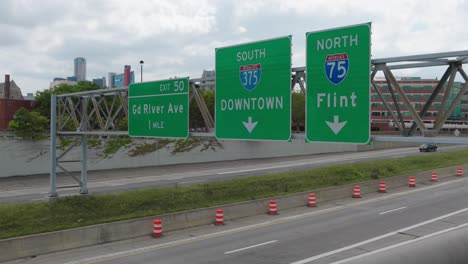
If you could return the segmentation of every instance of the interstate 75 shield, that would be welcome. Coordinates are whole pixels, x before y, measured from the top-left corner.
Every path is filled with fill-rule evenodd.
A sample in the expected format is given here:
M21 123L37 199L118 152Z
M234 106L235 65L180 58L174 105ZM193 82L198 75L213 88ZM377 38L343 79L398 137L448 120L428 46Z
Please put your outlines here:
M328 80L333 84L337 85L341 83L346 77L349 69L349 61L348 57L346 53L342 53L340 54L332 54L327 56L325 62L324 66L326 75Z

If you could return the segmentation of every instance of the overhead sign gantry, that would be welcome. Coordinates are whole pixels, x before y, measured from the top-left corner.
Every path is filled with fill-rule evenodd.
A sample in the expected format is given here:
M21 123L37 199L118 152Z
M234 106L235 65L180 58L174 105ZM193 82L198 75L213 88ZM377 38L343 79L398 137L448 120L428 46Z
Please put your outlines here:
M468 63L468 50L376 59L372 60L372 73L369 79L370 66L370 23L337 29L307 33L307 67L291 68L291 39L288 37L216 49L216 83L213 76L194 79L190 81L191 92L200 109L207 128L211 130L214 126L209 110L197 90L199 86L216 84L216 136L221 139L260 140L286 140L290 138L303 139L305 134L290 134L291 105L290 88L298 83L305 92L304 81L307 72L306 140L311 141L356 143L366 143L369 139L369 80L372 79L372 85L403 135L412 135L416 127L423 133L423 137L372 136L373 141L407 142L455 144L468 144L466 137L441 137L436 135L450 114L468 90L468 76L461 66ZM58 156L56 152L56 136L81 136L81 180L77 179L81 194L87 194L87 135L138 135L153 137L187 137L188 133L188 96L189 80L183 80L183 86L153 82L146 85L88 91L69 94L51 95L50 166L50 197L56 197L56 167L69 172L59 164L75 145L70 146ZM421 111L418 114L391 72L396 69L419 68L434 66L449 66ZM396 117L382 95L374 77L378 71L383 71L390 91L396 90L403 99L415 121L409 132L404 125L404 119ZM430 130L422 120L436 96L443 93L446 104L457 72L465 81L449 107L438 109L438 117L434 124L434 129ZM127 132L119 126L126 117L131 124ZM213 136L213 133L191 132L190 136L199 137ZM394 104L400 103L393 96ZM165 120L165 114L172 115ZM75 129L69 130L70 124ZM144 90L133 90L139 87Z

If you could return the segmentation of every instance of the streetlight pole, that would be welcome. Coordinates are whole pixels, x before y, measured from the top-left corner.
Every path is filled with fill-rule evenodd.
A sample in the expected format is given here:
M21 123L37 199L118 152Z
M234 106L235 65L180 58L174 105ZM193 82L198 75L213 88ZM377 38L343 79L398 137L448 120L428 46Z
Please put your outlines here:
M143 67L144 61L142 60L140 60L141 72L141 81L142 83L143 75Z

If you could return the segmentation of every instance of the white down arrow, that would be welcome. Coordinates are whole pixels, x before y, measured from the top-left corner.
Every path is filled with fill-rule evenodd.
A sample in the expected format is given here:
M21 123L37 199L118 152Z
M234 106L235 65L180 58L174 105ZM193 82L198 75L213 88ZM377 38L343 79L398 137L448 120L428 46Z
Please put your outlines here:
M257 121L252 123L252 117L249 116L248 118L248 122L246 122L242 121L243 124L249 133L251 133L257 124L258 123Z
M339 116L337 115L334 116L334 121L333 123L328 121L326 121L327 124L330 128L335 134L336 135L340 132L343 127L347 124L347 121L341 122L339 122Z

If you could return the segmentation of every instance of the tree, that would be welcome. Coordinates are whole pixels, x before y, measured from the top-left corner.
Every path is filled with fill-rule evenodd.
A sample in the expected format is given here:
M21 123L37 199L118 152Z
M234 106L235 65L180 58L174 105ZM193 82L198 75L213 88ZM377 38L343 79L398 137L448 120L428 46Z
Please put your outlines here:
M197 104L195 99L192 99L194 100L190 103L189 110L190 127L193 128L205 127L206 126L200 111L198 104ZM205 89L197 89L198 93L202 96L211 115L214 119L214 95L215 95L213 90Z
M301 93L296 92L292 92L292 121L296 126L296 130L298 133L300 129L299 127L299 123L305 121L305 95Z
M44 133L48 130L49 126L49 120L37 112L30 112L24 108L20 108L15 114L14 119L10 121L8 125L10 129L14 130L17 135L24 138L31 138L35 140L40 139L44 137Z
M98 85L88 81L81 81L74 85L66 84L62 84L57 86L52 90L47 89L43 91L36 92L36 105L33 110L38 112L42 115L50 119L50 115L51 97L52 94L64 94L80 92L101 89Z

